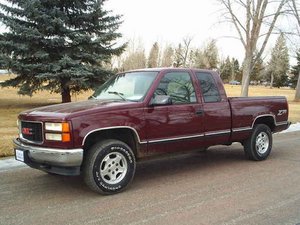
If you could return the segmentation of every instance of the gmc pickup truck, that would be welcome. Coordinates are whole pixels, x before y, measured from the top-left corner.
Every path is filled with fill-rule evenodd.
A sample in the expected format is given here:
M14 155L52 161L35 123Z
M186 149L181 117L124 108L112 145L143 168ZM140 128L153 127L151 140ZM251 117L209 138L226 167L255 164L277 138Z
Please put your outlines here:
M129 71L115 75L99 88L87 101L54 105L34 109L20 113L18 119L19 137L14 140L15 157L29 166L52 174L69 175L83 175L85 183L93 190L102 194L112 194L124 190L130 183L134 177L137 161L143 158L164 153L183 152L206 148L213 145L229 145L236 141L242 144L247 158L258 161L266 159L272 150L272 133L278 132L288 128L288 105L285 97L227 97L220 77L217 72L207 70L189 69L159 68Z

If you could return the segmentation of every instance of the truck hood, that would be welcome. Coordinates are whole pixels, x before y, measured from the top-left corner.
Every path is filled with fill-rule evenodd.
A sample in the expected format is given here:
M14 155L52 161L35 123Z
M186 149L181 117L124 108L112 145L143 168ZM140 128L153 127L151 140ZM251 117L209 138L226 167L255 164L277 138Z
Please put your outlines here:
M29 117L34 116L38 116L38 117L42 116L57 118L65 118L69 115L71 114L75 116L75 115L79 113L80 114L89 111L95 111L93 110L102 111L113 110L113 108L117 108L116 109L125 107L136 104L136 102L131 102L115 100L88 100L86 101L77 102L71 103L66 103L53 105L42 107L36 108L22 112L20 115Z

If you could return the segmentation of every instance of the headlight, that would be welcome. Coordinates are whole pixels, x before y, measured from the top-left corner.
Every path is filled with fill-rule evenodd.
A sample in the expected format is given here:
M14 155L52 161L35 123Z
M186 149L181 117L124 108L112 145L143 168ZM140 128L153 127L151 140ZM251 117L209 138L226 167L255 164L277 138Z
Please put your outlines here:
M45 133L45 136L46 140L58 141L62 141L62 134L47 133Z
M68 124L68 122L58 123L52 123L46 122L45 125L45 130L48 131L66 132L70 132L69 122Z
M70 126L68 122L56 123L46 122L45 125L45 131L46 129L45 138L46 140L55 141L69 142L71 139L70 130Z
M55 141L69 142L70 140L70 134L68 133L64 133L60 134L56 133L45 133L45 136L46 140Z

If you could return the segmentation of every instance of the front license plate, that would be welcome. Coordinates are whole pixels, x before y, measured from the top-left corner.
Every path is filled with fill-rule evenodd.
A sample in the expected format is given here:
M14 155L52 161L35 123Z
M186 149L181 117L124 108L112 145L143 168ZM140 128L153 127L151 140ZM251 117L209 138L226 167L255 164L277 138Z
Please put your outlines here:
M24 152L20 150L17 150L16 148L15 154L16 160L24 162Z

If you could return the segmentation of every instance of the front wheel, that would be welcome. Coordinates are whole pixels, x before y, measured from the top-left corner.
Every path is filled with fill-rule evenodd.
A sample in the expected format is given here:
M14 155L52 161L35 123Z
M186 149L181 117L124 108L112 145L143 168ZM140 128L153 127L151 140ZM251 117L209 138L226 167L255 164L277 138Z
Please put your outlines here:
M265 160L269 155L271 151L272 147L272 133L270 129L267 125L263 124L258 124L254 126L252 135L245 141L244 146L244 150L247 157L252 160L258 161Z
M83 168L83 172L84 180L88 187L97 192L103 194L112 194L117 193L125 189L129 185L133 178L135 173L136 164L135 157L132 151L129 146L118 140L112 140L105 140L97 143L90 149L85 157Z

